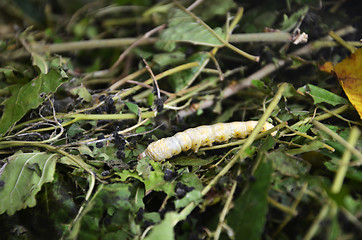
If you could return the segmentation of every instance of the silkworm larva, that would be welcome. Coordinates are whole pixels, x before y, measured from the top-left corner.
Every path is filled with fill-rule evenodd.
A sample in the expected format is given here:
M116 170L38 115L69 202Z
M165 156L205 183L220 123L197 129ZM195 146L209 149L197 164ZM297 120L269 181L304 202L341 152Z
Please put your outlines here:
M196 153L201 146L211 146L215 142L224 142L232 138L244 138L251 133L259 121L248 121L245 122L218 123L213 125L206 125L188 129L182 132L177 132L174 136L161 139L150 144L144 152L140 154L138 158L140 159L147 156L156 161L162 161L180 153L182 151L187 151L191 149ZM263 127L262 132L266 131L274 127L271 123L266 122ZM272 135L277 134L274 131Z

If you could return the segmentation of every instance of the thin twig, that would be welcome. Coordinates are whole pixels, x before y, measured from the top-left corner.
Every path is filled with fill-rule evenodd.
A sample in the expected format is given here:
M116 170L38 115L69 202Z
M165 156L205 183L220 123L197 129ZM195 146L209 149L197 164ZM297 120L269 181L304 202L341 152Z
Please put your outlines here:
M147 62L143 57L142 59L146 66L147 71L149 72L153 81L153 85L154 84L157 97L159 99L161 98L160 94L160 90L156 79L154 74L153 73L152 69L150 67Z
M220 236L222 228L226 218L227 214L231 208L232 202L233 197L236 189L237 183L237 181L233 181L233 183L232 188L231 188L227 198L223 209L219 217L219 222L216 230L214 234L214 240L218 240Z
M352 145L344 139L339 135L325 126L323 124L316 120L313 120L312 122L316 127L329 135L340 143L349 151L355 155L358 159L358 165L361 165L362 163L362 155L360 151L359 151ZM356 165L356 163L353 163L353 165Z

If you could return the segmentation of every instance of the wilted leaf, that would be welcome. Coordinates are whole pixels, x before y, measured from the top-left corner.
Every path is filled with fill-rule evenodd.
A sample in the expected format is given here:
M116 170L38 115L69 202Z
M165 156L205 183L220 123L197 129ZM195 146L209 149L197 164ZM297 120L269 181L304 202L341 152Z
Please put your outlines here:
M297 90L303 93L306 93L312 97L314 101L315 105L316 104L323 102L330 104L334 106L338 105L339 104L348 104L348 101L344 98L341 97L322 88L315 86L311 84L308 84L304 86Z
M54 91L64 82L64 78L60 75L61 74L53 69L46 74L41 73L39 76L26 84L22 85L17 85L10 88L12 96L4 101L5 108L2 116L0 120L0 134L6 133L11 126L22 118L29 110L37 108L45 99L41 97L42 92L46 94Z
M334 67L334 70L338 78L340 83L352 105L356 108L362 120L362 48L358 49L349 57L345 59Z
M329 73L330 73L334 70L333 63L331 62L325 62L324 64L319 66L319 70L322 71Z
M17 211L29 207L34 207L36 203L35 195L40 191L43 184L49 182L53 181L53 177L55 169L57 155L40 152L26 153L18 152L8 158L8 162L3 172L0 177L0 181L4 182L4 186L0 187L0 214L7 212L7 214L12 215Z

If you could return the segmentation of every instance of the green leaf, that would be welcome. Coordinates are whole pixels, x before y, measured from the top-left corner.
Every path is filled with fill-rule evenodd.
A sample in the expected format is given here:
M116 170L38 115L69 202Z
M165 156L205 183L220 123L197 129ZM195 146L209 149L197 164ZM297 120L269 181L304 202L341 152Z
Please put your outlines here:
M159 225L157 225L153 228L151 232L145 239L146 240L169 240L174 239L173 222L178 221L176 220L180 217L177 213L173 212L167 212L164 219Z
M79 96L79 97L84 99L84 101L89 102L93 101L92 100L92 96L91 95L86 88L82 85L81 86L71 89L70 92L74 95Z
M202 191L203 187L203 185L201 181L198 176L194 173L185 172L185 169L179 169L178 171L181 175L182 173L181 179L180 179L182 183L190 187L194 187L197 190Z
M139 114L139 110L138 105L135 104L131 102L127 102L125 103L130 110L137 115Z
M8 162L3 172L0 177L0 181L4 182L4 186L0 187L0 214L7 212L8 215L13 215L16 211L30 207L34 207L36 203L35 195L40 191L43 184L48 182L52 182L56 164L57 156L56 154L51 154L39 152L27 153L18 152L8 158Z
M313 98L315 104L317 104L323 102L330 104L334 106L338 105L339 104L349 104L348 100L335 94L330 92L327 90L318 87L311 84L308 84L298 89L299 92L305 93L309 95Z
M225 0L221 1L217 0L209 0L201 3L199 7L198 7L194 10L195 15L199 16L204 20L209 19L217 15L223 15L230 11L232 8L236 6L235 2L232 0Z
M82 128L81 127L79 123L77 122L76 122L72 124L69 128L67 132L67 135L71 138L77 135L78 134L85 132L86 131Z
M160 213L158 212L145 212L144 215L144 219L150 221L154 223L157 223L161 221Z
M257 181L250 183L249 189L247 189L245 193L236 199L234 203L234 208L230 212L227 218L227 222L230 227L232 227L235 233L235 239L249 239L247 240L261 239L261 237L266 219L266 214L268 210L268 203L267 198L270 185L271 178L271 174L273 170L270 162L262 160L259 165L256 171L254 176Z
M119 173L114 173L121 177L121 181L125 181L129 178L134 178L139 180L145 184L145 188L146 192L152 190L165 192L169 196L173 196L176 183L174 182L169 182L164 180L164 173L162 169L161 163L152 161L151 160L149 165L144 158L139 161L137 168L137 172L133 172L128 170L124 170Z
M55 91L64 81L59 72L54 70L52 70L45 74L42 73L36 78L24 85L16 85L10 88L12 96L4 101L5 108L2 116L0 120L0 134L6 133L11 126L22 118L29 110L37 108L45 99L41 97L42 92L46 94Z
M219 123L225 122L229 121L236 111L240 109L240 107L245 103L241 103L237 104L233 105L235 106L231 106L223 111L223 113L221 114L215 119L214 124Z
M184 166L204 166L209 164L216 160L214 159L216 158L210 158L206 159L198 158L194 156L176 156L169 162L173 165Z
M255 79L256 80L253 80L251 81L252 85L259 89L263 90L264 88L265 90L265 83L263 81Z
M294 13L289 17L286 15L284 15L284 20L282 24L281 25L281 30L289 32L287 31L289 31L295 28L299 23L301 18L305 16L309 9L308 6L305 6L305 7L301 9Z
M80 154L83 155L88 155L92 157L94 157L94 153L90 148L88 145L83 144L78 147L77 148Z
M202 197L201 192L197 190L191 190L193 191L189 192L181 199L174 201L175 207L177 209L178 209L182 208L186 206L190 203L193 202L197 202L194 204L197 204L201 201Z
M243 31L245 31L245 33L250 33L261 32L267 27L273 27L275 24L275 22L279 15L273 8L275 6L269 6L277 3L273 1L274 2L270 2L270 5L266 6L260 6L257 8L252 8L245 12L241 22Z
M355 181L362 182L362 171L359 170L355 168L351 167L350 166L347 170L345 177L345 178L354 180ZM334 163L329 162L325 162L324 164L327 168L329 170L333 172L337 172L339 167L339 165Z
M268 155L268 159L271 161L274 168L275 169L284 175L292 176L293 175L306 174L310 169L310 165L309 163L298 158L294 158L289 155L288 155L283 151L275 151L269 154Z
M129 223L128 215L135 210L130 201L131 197L131 194L129 190L130 186L129 184L121 183L114 183L116 184L100 185L91 200L87 204L80 218L73 227L66 239L98 239L105 234L110 234L111 230L117 232L117 227L106 231L105 226L112 224L121 226L127 230L122 232L127 232ZM107 215L109 223L105 224L102 220ZM118 235L122 237L122 234Z
M201 72L209 61L209 54L202 52L194 54L187 59L187 62L198 62L199 64L198 66L179 72L176 73L172 75L168 78L168 81L173 88L175 92L176 92L184 88L189 82L194 80L197 76L198 77Z
M188 42L196 45L213 46L223 46L223 44L214 34L218 35L220 38L225 39L224 34L220 28L215 28L213 33L198 21L182 10L177 8L170 10L168 22L168 27L161 32L160 36L160 40L156 44L157 47L168 51L172 51L175 47L175 42Z
M147 102L148 106L152 106L154 102L154 95L151 91L150 95L149 93L147 97Z
M26 79L22 73L13 67L11 66L5 66L7 67L0 68L0 73L3 73L8 83L22 83L26 82Z
M178 64L185 60L185 53L184 53L180 51L175 51L177 52L166 53L162 53L153 55L153 61L157 63L157 64L161 66L165 66L169 65Z
M47 74L49 69L48 68L47 62L45 60L42 56L38 54L33 52L31 55L32 57L32 61L33 65L37 66L40 69L41 73L46 74Z

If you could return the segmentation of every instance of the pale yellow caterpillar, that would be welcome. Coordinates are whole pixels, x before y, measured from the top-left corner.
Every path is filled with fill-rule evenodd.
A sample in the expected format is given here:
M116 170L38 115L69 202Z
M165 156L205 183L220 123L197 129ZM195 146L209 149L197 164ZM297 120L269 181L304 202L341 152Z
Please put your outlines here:
M196 153L201 146L211 146L215 142L217 143L226 141L232 138L244 138L251 133L259 121L248 121L246 122L219 123L212 125L206 125L188 129L182 132L177 132L174 136L161 139L150 144L144 152L140 154L138 158L140 159L147 156L156 161L161 161L167 159L184 151L187 151L191 149ZM262 132L266 131L274 127L271 123L266 122L263 127ZM275 135L276 131L271 134Z

